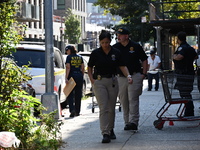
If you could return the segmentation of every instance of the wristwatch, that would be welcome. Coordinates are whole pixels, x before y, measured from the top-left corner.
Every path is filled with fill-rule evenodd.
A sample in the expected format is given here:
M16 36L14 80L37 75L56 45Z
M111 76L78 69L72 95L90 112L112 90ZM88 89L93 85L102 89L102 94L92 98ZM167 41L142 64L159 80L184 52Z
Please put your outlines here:
M127 78L132 78L132 76L130 75L128 75Z

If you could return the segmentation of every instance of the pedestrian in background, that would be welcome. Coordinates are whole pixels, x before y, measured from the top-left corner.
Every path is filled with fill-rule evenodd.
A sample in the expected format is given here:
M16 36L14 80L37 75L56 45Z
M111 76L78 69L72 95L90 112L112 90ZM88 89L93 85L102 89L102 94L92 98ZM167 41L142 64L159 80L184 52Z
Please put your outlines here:
M160 57L156 55L156 51L155 50L151 50L150 52L150 56L148 58L148 91L151 91L152 89L152 80L155 79L155 91L158 91L159 87L159 74L158 69L160 69L161 63Z
M126 77L122 74L120 70L119 70L118 74L119 90L119 99L121 104L122 104L124 120L125 124L124 130L138 130L139 114L139 96L142 94L143 80L147 75L147 58L148 58L143 49L141 45L129 39L129 35L130 33L128 29L122 27L117 30L117 35L118 43L117 43L112 47L114 47L120 50L122 55L122 59L125 61L125 65L126 65L133 80L133 84L127 84L126 79Z
M121 59L121 55L120 51L110 46L111 40L111 34L107 31L103 30L99 36L100 46L100 47L92 51L88 64L88 74L90 79L93 86L93 90L97 100L100 111L99 115L101 132L103 136L102 143L109 143L111 138L112 139L116 139L116 136L114 132L115 113L116 99L117 101L118 91L118 82L116 77L117 71L118 66L126 77L127 77L125 82L130 83L133 81L130 77L128 70L125 66L124 62Z
M73 77L73 78L76 83L75 87L74 88L67 98L69 106L70 116L70 117L79 116L80 114L81 102L82 96L83 80L83 76L85 71L84 70L84 64L82 56L78 55L77 56L77 51L76 51L74 46L68 45L65 49L68 56L67 55L66 62L66 84L70 78Z
M185 113L184 111L184 116L194 116L194 105L192 100L191 102L192 97L191 93L193 89L193 85L195 72L193 64L194 60L198 58L198 56L194 48L189 45L186 41L186 33L181 31L177 35L177 42L179 45L173 56L173 60L175 67L175 72L177 75L177 81L176 86L179 91L181 98L185 99L189 99L191 101L189 101L185 104L186 106ZM184 76L187 75L189 76Z

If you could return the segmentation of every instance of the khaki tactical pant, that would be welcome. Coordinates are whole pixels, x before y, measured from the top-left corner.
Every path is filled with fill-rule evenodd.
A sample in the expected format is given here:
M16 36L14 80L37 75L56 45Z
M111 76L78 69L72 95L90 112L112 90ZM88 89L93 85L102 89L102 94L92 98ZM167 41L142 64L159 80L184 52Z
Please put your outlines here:
M94 93L96 97L100 111L99 115L100 123L100 127L102 134L110 134L110 130L114 128L115 116L115 109L118 92L118 82L116 77L112 78L103 78L100 80L95 80L93 87Z
M126 77L118 77L119 87L119 100L122 105L123 111L124 120L125 124L130 123L134 123L137 125L138 125L139 119L139 97L142 93L143 81L142 77L140 73L136 73L132 75L133 82L132 84L128 84L127 79Z

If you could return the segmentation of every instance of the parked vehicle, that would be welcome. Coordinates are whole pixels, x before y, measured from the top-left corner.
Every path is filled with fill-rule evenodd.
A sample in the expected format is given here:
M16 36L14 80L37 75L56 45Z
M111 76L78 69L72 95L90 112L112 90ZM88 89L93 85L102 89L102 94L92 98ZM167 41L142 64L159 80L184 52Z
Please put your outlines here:
M17 45L16 50L17 51L13 53L14 59L16 61L17 65L21 67L24 65L29 65L28 74L29 72L32 77L32 78L29 82L35 90L35 94L36 98L41 99L41 97L45 92L45 85L46 87L45 80L45 46L43 45L19 44L21 45ZM60 102L65 101L66 97L63 92L63 89L65 85L65 65L63 57L60 50L56 48L54 48L54 91L58 94Z
M88 63L91 52L87 51L88 52L79 52L78 54L82 56L84 61L85 69L85 75L84 76L85 80L84 78L85 82L85 93L88 94L92 94L92 87L88 74L88 70L87 72L88 68Z
M87 63L89 60L89 59L91 52L89 51L86 52L80 51L78 54L82 56L86 59Z
M27 73L27 75L22 72L20 67L18 66L17 65L13 59L4 57L2 60L2 67L5 67L6 70L15 69L13 70L17 71L19 76L26 76L31 79L31 75L30 77ZM24 79L20 84L22 90L26 91L28 95L30 95L34 97L35 97L35 91L32 86L31 84L30 84Z

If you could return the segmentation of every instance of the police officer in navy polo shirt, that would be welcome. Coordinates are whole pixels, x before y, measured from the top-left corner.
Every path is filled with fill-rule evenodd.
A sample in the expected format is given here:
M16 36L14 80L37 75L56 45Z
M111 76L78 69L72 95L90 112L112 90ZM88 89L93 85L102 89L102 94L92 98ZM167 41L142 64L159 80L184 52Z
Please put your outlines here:
M70 45L65 48L66 52L68 55L66 61L66 82L68 82L68 81L72 76L76 83L76 85L73 90L69 95L67 99L69 104L70 117L78 116L80 115L81 101L82 96L83 80L83 76L85 71L84 70L84 64L82 56L76 54L77 52L74 46L73 46Z
M188 99L192 99L192 97L191 93L193 89L193 84L194 80L193 75L195 75L195 72L193 64L194 60L198 58L198 56L194 48L189 45L186 41L186 33L182 31L177 34L177 42L179 45L173 56L173 60L175 67L175 72L177 75L177 81L176 85L179 91L181 98ZM188 103L186 103L186 108L184 114L186 116L194 116L194 106L193 101L188 101ZM188 78L184 75L189 75Z

